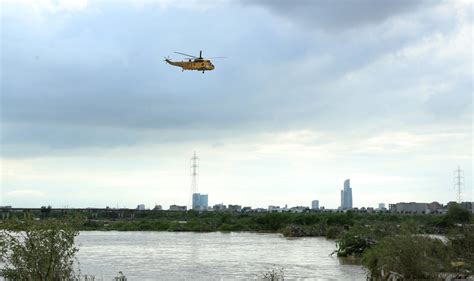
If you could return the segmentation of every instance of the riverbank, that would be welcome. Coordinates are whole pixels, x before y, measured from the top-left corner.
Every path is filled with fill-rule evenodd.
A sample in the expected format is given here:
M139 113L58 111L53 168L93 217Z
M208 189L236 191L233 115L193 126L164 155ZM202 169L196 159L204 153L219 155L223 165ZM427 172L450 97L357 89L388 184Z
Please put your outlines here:
M167 218L147 218L137 221L88 221L82 226L90 230L144 231L195 232L222 232L239 231L280 233L287 237L323 237L336 239L337 248L333 253L340 257L354 257L368 269L372 277L384 279L395 273L406 278L437 278L446 274L460 278L472 275L474 268L474 229L472 216L454 204L446 215L419 215L371 214L355 214L351 212L326 214L299 214L283 213L249 214L195 213L181 214L179 220ZM445 241L431 238L431 234L444 235Z
M356 224L373 225L382 225L399 226L402 222L413 221L426 233L435 234L445 233L451 223L446 221L445 216L433 215L417 215L375 214L354 214L350 211L345 213L305 213L301 214L283 213L250 214L230 213L201 213L190 211L188 212L160 212L151 214L147 216L130 219L105 218L101 219L86 218L81 226L81 230L100 230L105 231L109 230L126 231L189 231L200 232L223 231L279 232L287 236L325 236L332 237Z
M173 232L196 234L211 234L222 235L233 232L248 232L252 235L260 233L279 233L287 237L300 237L317 236L335 239L337 248L333 253L338 256L360 258L372 277L386 278L385 272L393 272L411 278L427 278L436 277L441 272L455 272L470 275L474 269L474 230L472 216L457 205L453 205L446 215L406 215L384 214L356 214L349 211L345 213L304 213L300 214L286 213L245 214L239 213L155 212L139 218L118 219L90 218L75 214L59 217L47 217L37 218L30 216L25 216L21 219L13 217L0 223L0 229L9 225L15 231L23 231L29 228L48 229L48 224L69 227L78 231L87 231L109 233L156 233L173 235ZM443 234L448 238L445 242L434 240L428 234ZM129 253L123 252L121 256L126 257Z

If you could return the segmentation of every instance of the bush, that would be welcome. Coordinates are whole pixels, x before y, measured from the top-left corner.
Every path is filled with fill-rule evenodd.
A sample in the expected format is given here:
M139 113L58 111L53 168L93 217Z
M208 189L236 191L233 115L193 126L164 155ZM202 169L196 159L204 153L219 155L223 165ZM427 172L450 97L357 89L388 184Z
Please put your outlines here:
M458 204L454 203L449 205L448 211L445 217L446 222L451 224L458 223L469 223L471 218L471 214L469 211Z
M437 278L437 272L451 270L449 262L449 250L448 246L438 239L418 235L405 234L399 235L385 236L377 245L365 251L362 256L362 262L364 266L368 268L372 278L387 278L390 272L394 272L402 275L404 279L412 280L413 279L428 279L432 280Z
M59 221L47 220L49 221L39 222L27 221L23 222L17 221L12 221L2 224L2 230L0 230L0 263L3 263L0 271L0 275L8 280L71 280L77 278L74 274L74 267L75 255L78 250L74 245L74 239L78 234L76 225Z
M329 227L328 227L325 234L326 236L326 238L333 239L337 238L342 232L344 230L341 227L331 226Z
M451 244L452 256L451 261L460 261L464 263L463 269L474 272L474 227L465 227L453 230L448 236Z

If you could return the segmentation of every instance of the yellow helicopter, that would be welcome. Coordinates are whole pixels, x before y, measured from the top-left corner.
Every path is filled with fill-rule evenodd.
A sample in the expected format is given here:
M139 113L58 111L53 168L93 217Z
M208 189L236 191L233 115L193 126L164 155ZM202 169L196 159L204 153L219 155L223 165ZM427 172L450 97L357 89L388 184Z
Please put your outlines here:
M227 57L212 57L208 59L204 59L202 56L202 51L200 51L199 56L200 57L193 56L191 55L178 52L174 52L174 53L189 57L192 58L187 60L181 61L172 61L168 58L165 58L165 62L169 63L168 64L182 68L182 71L187 70L193 70L202 71L202 73L213 70L215 67L210 60L211 59L225 58Z

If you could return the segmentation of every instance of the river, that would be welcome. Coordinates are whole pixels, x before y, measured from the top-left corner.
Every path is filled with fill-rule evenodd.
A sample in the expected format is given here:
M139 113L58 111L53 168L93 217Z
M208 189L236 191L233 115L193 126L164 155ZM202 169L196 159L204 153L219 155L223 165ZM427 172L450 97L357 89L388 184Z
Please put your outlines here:
M277 234L262 234L237 232L227 233L214 232L210 233L166 232L114 232L82 231L76 241L80 249L78 257L82 274L94 275L96 279L111 280L121 270L129 280L232 280L253 279L273 268L283 268L285 280L303 279L320 280L366 280L365 270L360 266L344 264L335 256L329 256L335 248L335 242L321 237L289 239Z

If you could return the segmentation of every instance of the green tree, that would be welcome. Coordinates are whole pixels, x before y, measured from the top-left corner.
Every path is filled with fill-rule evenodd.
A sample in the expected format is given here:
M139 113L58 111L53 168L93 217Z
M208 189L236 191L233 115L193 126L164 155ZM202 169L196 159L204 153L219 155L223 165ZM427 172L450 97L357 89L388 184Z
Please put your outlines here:
M450 242L450 247L452 254L451 260L454 262L463 262L464 264L461 268L474 273L474 226L464 226L461 228L455 228L451 230L447 237L449 238Z
M74 273L74 267L75 255L78 250L74 245L74 240L78 233L77 228L75 224L51 220L37 222L29 220L30 221L11 221L2 223L0 233L0 262L4 264L0 271L0 276L10 280L70 280L78 278Z
M471 214L468 209L463 208L460 204L454 203L449 205L447 215L446 213L445 220L449 223L469 223L471 218Z

